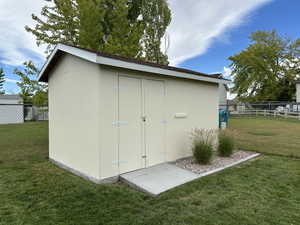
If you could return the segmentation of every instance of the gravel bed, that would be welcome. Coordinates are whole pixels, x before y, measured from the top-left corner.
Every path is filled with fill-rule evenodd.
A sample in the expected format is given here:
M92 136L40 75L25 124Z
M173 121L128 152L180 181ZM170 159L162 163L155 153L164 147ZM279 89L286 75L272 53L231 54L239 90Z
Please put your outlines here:
M215 155L212 160L210 164L206 165L201 165L195 162L194 158L193 157L177 160L175 163L175 165L183 169L186 169L198 174L200 174L226 166L236 162L245 158L252 155L256 154L255 152L243 151L237 151L230 157L222 157Z

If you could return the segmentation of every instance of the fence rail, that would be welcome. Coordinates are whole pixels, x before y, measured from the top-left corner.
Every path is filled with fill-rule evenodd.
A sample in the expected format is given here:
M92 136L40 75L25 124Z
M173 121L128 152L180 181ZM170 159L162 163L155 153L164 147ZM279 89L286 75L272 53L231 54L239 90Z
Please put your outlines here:
M272 103L274 102L271 102L267 103L245 104L234 104L220 105L219 109L225 109L229 111L231 116L267 116L276 117L300 119L300 103L293 102L293 103L284 102L280 102Z
M46 105L24 105L24 120L27 121L47 121L48 119L48 106Z
M292 112L284 111L286 112L281 112L274 110L246 110L242 111L236 111L230 112L230 115L233 116L265 116L277 117L290 118L299 119L300 121L300 112Z

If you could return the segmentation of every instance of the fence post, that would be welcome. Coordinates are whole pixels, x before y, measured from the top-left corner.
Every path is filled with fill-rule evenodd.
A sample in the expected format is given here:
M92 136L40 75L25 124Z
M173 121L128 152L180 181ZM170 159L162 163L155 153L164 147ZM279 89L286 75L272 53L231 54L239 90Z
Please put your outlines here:
M266 116L266 110L264 110L264 116Z
M298 112L298 118L300 121L300 112Z
M285 110L285 118L287 118L287 110Z

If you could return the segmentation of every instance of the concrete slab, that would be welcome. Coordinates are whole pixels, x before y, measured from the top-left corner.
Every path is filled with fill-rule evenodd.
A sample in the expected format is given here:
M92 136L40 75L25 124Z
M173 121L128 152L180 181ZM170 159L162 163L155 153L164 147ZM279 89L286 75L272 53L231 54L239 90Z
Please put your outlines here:
M121 180L138 189L150 194L154 196L158 195L161 193L178 186L191 181L195 179L199 178L199 175L187 170L182 169L172 164L165 163L158 165L152 167L139 170L120 175Z

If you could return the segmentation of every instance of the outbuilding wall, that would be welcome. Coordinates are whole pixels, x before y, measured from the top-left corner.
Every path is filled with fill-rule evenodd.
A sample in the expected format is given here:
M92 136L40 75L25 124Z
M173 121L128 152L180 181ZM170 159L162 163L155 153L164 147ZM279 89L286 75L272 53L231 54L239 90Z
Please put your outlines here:
M94 64L71 55L66 54L59 59L49 78L49 157L57 163L72 170L76 173L97 181L119 175L119 139L118 126L114 126L118 121L118 76L122 75L145 79L152 79L164 81L165 89L165 113L166 117L165 132L165 161L173 161L180 158L191 156L191 143L190 134L193 128L203 128L216 129L218 125L218 84L207 83L200 81L177 78L172 78L161 75L156 75ZM182 113L188 115L184 118L175 118L175 113Z
M299 103L300 101L300 83L296 83L296 102Z
M24 111L23 102L21 98L19 97L8 95L3 95L1 96L0 97L0 124L12 124L23 123L24 121Z
M60 59L56 66L52 71L49 81L49 155L50 159L54 160L58 163L93 180L100 179L99 160L99 123L101 115L99 111L99 84L100 80L99 71L99 66L71 55L63 55Z
M173 161L185 157L192 156L190 134L193 128L203 128L216 129L218 126L218 105L219 101L218 92L218 84L214 84L185 79L172 78L168 78L164 76L154 75L146 73L113 68L105 66L101 66L100 97L101 95L100 108L102 109L101 114L100 128L101 138L100 146L101 150L101 160L100 164L101 170L101 178L107 178L119 175L118 166L118 127L113 125L118 119L118 75L127 76L131 76L139 78L160 80L164 81L166 91L165 100L166 104L165 108L166 114L166 144L165 148L166 154L166 161ZM175 118L175 113L183 113L187 114L187 118Z
M24 109L22 104L17 104L19 105L13 104L9 104L5 103L7 104L0 104L0 124L14 124L23 123L24 121Z

